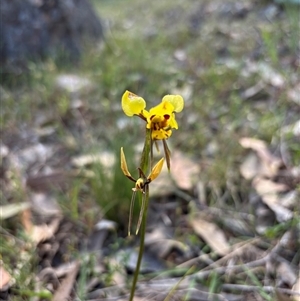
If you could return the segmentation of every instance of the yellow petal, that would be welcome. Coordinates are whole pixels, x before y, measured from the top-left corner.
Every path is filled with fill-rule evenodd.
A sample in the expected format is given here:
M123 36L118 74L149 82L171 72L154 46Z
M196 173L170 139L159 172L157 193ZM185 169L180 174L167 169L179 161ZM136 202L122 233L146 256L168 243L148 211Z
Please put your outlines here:
M173 112L170 118L169 125L172 129L173 128L178 129L178 125L176 119L175 120L175 115Z
M126 176L130 178L132 178L131 174L130 173L128 170L127 164L125 156L123 149L123 147L121 147L121 168L125 176Z
M161 158L158 162L153 168L149 176L148 175L148 180L152 181L157 178L157 177L160 173L162 169L164 161L164 158Z
M126 90L122 97L122 108L124 112L127 116L139 115L145 109L146 105L146 104L145 100L141 97L131 92L127 91Z
M146 119L150 117L150 113L146 110L142 110L142 113L141 113L144 117Z
M157 130L152 130L151 132L151 136L152 140L161 140L168 139L172 134L172 130L168 130L161 129Z
M150 109L149 113L148 118L150 117L150 119L153 115L164 116L166 114L171 114L174 110L174 106L170 102L166 101L163 100L161 103L154 107Z
M174 108L174 112L178 112L177 113L182 111L184 106L184 101L182 97L183 96L177 95L167 95L163 97L162 101L166 101L172 104Z

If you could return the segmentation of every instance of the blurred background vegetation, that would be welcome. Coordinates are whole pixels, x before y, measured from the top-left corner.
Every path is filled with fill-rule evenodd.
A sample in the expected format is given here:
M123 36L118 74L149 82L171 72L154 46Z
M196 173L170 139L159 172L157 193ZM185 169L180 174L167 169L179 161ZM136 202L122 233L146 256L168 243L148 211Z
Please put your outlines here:
M38 61L30 61L20 73L1 71L1 140L9 154L14 154L14 165L7 167L4 154L1 169L2 184L1 205L24 202L30 200L30 191L50 191L58 201L65 217L77 224L69 232L79 238L89 236L95 224L103 217L116 222L119 230L115 239L126 236L132 184L123 175L119 169L119 149L124 146L130 170L134 172L138 162L137 151L142 143L143 131L140 120L127 118L121 110L120 99L125 90L129 90L143 97L150 106L157 104L165 94L181 94L185 100L185 110L178 115L179 130L174 132L170 144L171 150L179 150L197 162L201 168L200 178L206 188L208 207L218 203L218 194L228 194L223 207L242 212L252 190L250 183L241 177L239 167L247 153L238 142L241 137L252 137L264 140L275 154L281 155L283 145L287 154L286 166L296 166L300 164L299 139L291 133L285 133L282 129L299 121L299 5L269 1L195 1L95 0L91 3L100 18L104 29L104 39L86 46L78 59L68 60L68 54L63 53L55 58L48 57ZM39 267L33 255L23 267L19 277L18 289L21 293L9 300L27 300L28 291L34 287L34 277ZM4 230L18 239L24 240L24 225L15 217L1 222ZM7 268L14 266L15 250L6 239L1 252ZM69 246L64 256L76 253L80 244L75 238L74 249ZM42 178L53 171L57 172L59 177Z

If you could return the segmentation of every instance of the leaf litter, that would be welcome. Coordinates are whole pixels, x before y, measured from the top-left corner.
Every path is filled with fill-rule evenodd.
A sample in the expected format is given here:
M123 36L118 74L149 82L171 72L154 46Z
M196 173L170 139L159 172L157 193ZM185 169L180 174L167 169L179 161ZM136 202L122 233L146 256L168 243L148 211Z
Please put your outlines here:
M299 225L299 192L299 167L291 161L289 166L280 152L273 150L280 148L279 141L273 138L272 143L245 135L238 141L246 153L237 159L241 177L235 186L247 185L246 193L238 188L238 201L233 206L228 186L218 186L213 179L207 180L202 163L221 152L219 144L203 159L198 148L192 150L193 159L187 154L185 145L179 145L172 151L171 174L166 171L150 186L152 197L146 239L146 253L136 299L151 300L212 300L264 300L262 291L282 299L299 300ZM124 300L128 291L126 283L135 267L137 238L125 238L115 221L104 221L105 210L97 209L88 192L91 188L89 180L97 178L95 172L87 174L89 167L99 163L113 178L112 169L116 161L114 155L107 151L94 153L72 148L67 142L54 139L59 129L51 115L51 126L47 128L47 121L28 131L23 129L16 140L10 131L1 146L1 186L4 198L1 204L1 217L4 221L1 231L6 242L16 244L25 259L22 265L15 265L7 254L0 268L1 278L0 293L5 292L17 281L21 285L35 282L34 290L37 294L42 287L51 292L53 300L77 300L80 282L84 283L85 300ZM257 63L252 60L247 60L241 73L241 82L237 82L235 89L240 90L243 101L274 95L274 90L279 91L287 89L287 96L293 107L298 104L298 83L287 88L287 79L267 61ZM86 78L74 75L64 75L57 78L56 82L60 89L72 94L73 101L69 108L74 114L60 116L67 128L66 116L79 124L77 130L86 127L81 118L82 103L78 94L92 91L93 84ZM241 5L228 3L220 7L218 3L202 4L201 9L193 10L193 35L199 30L209 30L197 23L197 12L205 11L210 17L216 14L222 23L228 17L246 21L252 10L259 9L250 0ZM188 98L199 92L194 74L202 75L201 90L205 80L204 63L200 61L193 62L189 50L180 45L179 49L172 52L183 68L193 68L190 83L173 89L183 91ZM210 29L211 37L215 30L220 39L227 38L234 44L242 40L243 36L238 29L219 25ZM37 259L39 271L25 281L17 278L31 255ZM199 120L191 100L187 126L196 130ZM298 122L282 127L283 134L298 139ZM178 130L178 140L193 144L195 131L188 137L188 130L181 138ZM81 189L76 195L76 189L70 192L74 181L80 176ZM182 9L174 4L173 14L179 22ZM22 231L26 238L17 239L18 231ZM76 199L76 206L64 209ZM66 204L60 200L61 194L67 198ZM16 191L21 194L21 202L14 202L18 199ZM235 62L230 66L234 69L241 65ZM91 112L86 108L84 120ZM250 84L242 86L246 78ZM217 280L216 288L211 284ZM17 220L18 228L13 226ZM294 150L288 148L288 154Z

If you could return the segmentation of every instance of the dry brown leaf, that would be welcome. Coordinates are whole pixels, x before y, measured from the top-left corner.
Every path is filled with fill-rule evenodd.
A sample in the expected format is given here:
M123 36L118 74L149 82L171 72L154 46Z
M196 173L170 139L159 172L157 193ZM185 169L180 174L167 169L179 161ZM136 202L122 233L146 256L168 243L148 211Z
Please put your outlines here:
M29 210L25 210L22 215L22 223L25 230L25 231L34 244L36 245L41 242L51 238L54 235L58 228L61 220L61 217L57 217L52 220L47 226L47 224L37 225L33 225L31 219L31 213Z
M152 197L161 196L165 196L170 194L174 191L175 187L173 182L168 171L166 164L165 163L160 174L157 179L154 180L156 181L151 182L150 187L151 195ZM172 170L172 165L171 168Z
M181 242L173 239L166 239L164 240L155 242L154 244L158 247L158 252L157 254L159 258L167 258L167 257L173 250L177 250L181 252L182 253L186 253L187 249L188 251L188 246Z
M256 154L252 153L250 153L244 160L240 167L240 172L241 174L245 179L250 180L252 179L259 174L262 174L260 161Z
M200 172L200 166L198 165L192 160L183 154L183 153L177 151L173 153L172 152L171 161L171 171L170 169L171 176L174 180L176 184L179 188L184 190L188 190L192 189L197 179Z
M158 226L154 228L152 232L146 233L145 240L145 245L151 244L156 241L158 240L162 240L167 238L169 236L167 236L165 228Z
M33 228L31 234L30 232L30 237L34 243L35 242L37 244L41 242L51 238L55 234L58 229L60 222L61 218L55 218L49 225L45 224L39 225L35 225Z
M150 188L152 196L163 196L171 194L175 190L174 181L176 186L184 190L191 190L198 180L198 176L200 172L200 167L195 162L184 155L183 153L177 151L172 153L171 158L171 165L170 172L169 172L165 163L160 174L156 180L152 182Z
M290 209L296 207L298 204L300 197L300 196L297 190L293 190L291 191L290 191L283 196L282 196L281 200L281 204L285 207Z
M30 233L32 231L33 225L31 219L32 215L31 217L31 211L29 209L22 211L21 221L23 226L26 233Z
M257 175L272 177L276 175L280 166L282 165L282 161L278 158L273 155L268 149L266 142L263 141L258 139L245 137L239 140L240 145L245 148L249 148L255 151L260 160L259 161L261 166L257 166ZM253 177L253 174L250 175ZM249 166L249 161L248 164ZM244 177L243 173L242 174Z
M159 226L149 233L146 234L145 241L145 245L150 251L151 252L155 254L160 258L165 258L169 255L172 250L178 250L184 253L187 251L188 247L183 243L179 241L172 239L170 239L165 227L161 227Z
M21 212L27 209L31 206L30 203L26 202L22 202L24 203L7 204L9 205L0 206L0 220L9 218L16 215Z
M276 183L270 180L259 178L258 177L253 180L252 184L253 186L257 192L261 197L264 203L275 213L276 217L279 222L287 221L293 217L293 212L290 210L282 206L280 202L280 197L277 192L282 192L287 190L288 187L284 184L278 183Z
M3 266L0 266L0 290L1 290L7 287L8 288L9 283L11 279L11 275L5 270Z
M300 293L300 272L298 275L298 278L295 284L293 285L292 289L295 293L296 292ZM293 301L300 301L300 295L296 295L294 296L293 297Z
M292 301L291 297L288 296L283 294L277 290L275 290L276 300L277 301Z
M147 233L146 236L145 241L145 245L152 253L157 255L160 258L165 258L174 250L178 250L183 253L184 253L188 250L188 246L185 244L179 241L174 239L170 239L166 238L166 236L163 231L160 231L159 229L157 230L152 231L152 233Z
M289 263L285 262L280 262L276 269L277 280L277 284L279 287L286 286L291 287L295 284L297 280L297 276Z
M265 88L266 84L261 80L254 85L245 90L242 94L242 98L244 99L248 99L253 97L263 90Z
M267 179L259 178L255 178L253 182L253 185L258 193L262 196L279 192L283 192L288 190L288 186L284 184L280 183L277 183Z
M155 254L160 258L165 258L169 255L172 250L178 250L184 253L187 251L188 247L183 243L179 241L172 239L170 239L165 227L159 227L158 225L158 227L154 229L151 233L147 233L145 239L145 245L150 251L151 252Z
M231 248L227 241L226 237L223 231L215 224L207 221L203 219L198 216L196 216L190 221L191 225L196 233L201 236L212 249L217 253L222 256L226 255L230 252Z
M266 142L263 141L255 138L244 137L240 139L239 142L240 143L242 147L246 148L250 148L258 152L267 150L268 152Z
M52 301L56 301L69 300L76 278L80 265L80 264L78 261L77 263L72 270L70 270L66 277L61 283L60 287L58 289L55 293L53 297Z

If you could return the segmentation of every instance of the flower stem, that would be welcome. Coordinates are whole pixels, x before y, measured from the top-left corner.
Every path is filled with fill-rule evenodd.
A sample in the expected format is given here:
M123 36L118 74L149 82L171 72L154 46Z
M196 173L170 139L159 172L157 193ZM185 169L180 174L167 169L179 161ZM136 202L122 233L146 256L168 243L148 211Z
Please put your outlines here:
M145 208L144 212L143 217L140 234L140 242L138 258L136 268L134 274L133 282L131 288L129 301L133 301L135 291L138 278L141 264L142 259L144 251L144 245L146 228L146 224L148 208L149 198L149 188L147 185L145 200Z
M149 164L150 151L151 147L151 131L148 129L146 129L145 141L142 154L140 163L140 167L144 173L145 174L147 174L147 171ZM150 158L151 160L153 159L151 158ZM151 165L153 164L150 164Z
M129 301L133 301L135 291L140 269L142 259L144 251L144 244L146 229L147 214L148 210L149 198L149 185L147 185L145 189L145 204L141 227L140 236L140 242L138 258L134 274L133 282L131 288ZM151 131L147 128L146 133L145 142L141 158L140 167L144 173L145 174L147 174L147 170L149 165L149 161L151 144ZM150 166L152 166L152 162L150 162Z

